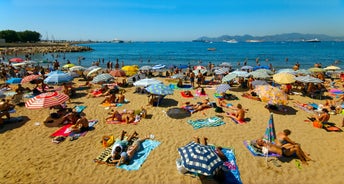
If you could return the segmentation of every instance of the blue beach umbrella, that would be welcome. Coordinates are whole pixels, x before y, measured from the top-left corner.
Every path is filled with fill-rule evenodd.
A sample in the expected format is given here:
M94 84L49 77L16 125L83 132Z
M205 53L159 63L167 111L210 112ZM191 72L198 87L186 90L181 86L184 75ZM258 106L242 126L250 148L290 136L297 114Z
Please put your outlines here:
M170 88L170 87L163 84L153 84L146 87L146 89L147 91L152 94L157 95L166 96L164 95L169 95L173 94L173 89Z
M153 70L157 70L165 68L165 65L159 64L152 67Z
M181 64L177 67L180 69L184 69L188 68L188 65L183 65Z
M54 85L61 84L67 82L69 82L73 80L73 77L70 75L66 73L57 73L49 75L45 80L44 78L44 83L46 84L50 84Z
M22 79L23 78L11 78L7 80L6 83L9 84L20 84Z
M178 148L178 151L181 157L184 166L188 171L200 174L207 176L211 176L215 175L218 170L220 169L223 162L211 147L210 147L206 145L202 145L194 142L190 142L190 143L182 147Z
M276 133L274 125L273 114L272 112L270 115L269 123L268 121L268 127L267 127L264 135L263 140L273 143L275 141L276 137Z
M254 68L253 66L253 71L260 69L265 69L270 70L270 67L268 66L255 66Z
M51 72L47 74L45 75L48 76L56 74L67 74L65 72L58 70L56 70Z

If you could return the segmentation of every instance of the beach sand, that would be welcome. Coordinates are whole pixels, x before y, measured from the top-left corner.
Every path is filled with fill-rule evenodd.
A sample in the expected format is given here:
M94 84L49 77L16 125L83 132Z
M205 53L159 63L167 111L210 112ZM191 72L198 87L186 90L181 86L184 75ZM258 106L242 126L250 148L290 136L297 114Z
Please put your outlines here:
M211 144L234 148L242 182L246 184L301 183L305 184L318 183L343 183L343 172L344 160L342 154L344 150L343 142L344 134L336 132L327 132L323 129L314 128L310 122L305 122L308 113L295 107L296 114L287 115L273 114L276 131L281 131L287 128L292 131L290 138L301 144L303 149L307 152L314 161L309 162L308 166L302 165L299 169L294 158L283 162L276 160L282 167L277 167L271 162L267 163L265 157L254 157L244 146L242 141L255 139L264 135L270 116L270 112L264 108L265 103L241 97L242 92L231 91L231 93L239 97L239 100L227 101L235 105L239 103L249 110L245 117L252 119L247 123L239 126L225 116L226 124L216 127L207 127L195 130L187 123L188 119L192 120L214 116L216 112L212 108L193 114L189 118L181 119L173 119L167 116L165 112L172 107L180 107L182 102L188 101L195 102L200 101L206 97L186 99L181 97L180 90L175 90L174 95L168 95L159 107L148 107L148 119L142 119L137 125L127 124L118 125L105 123L104 118L109 111L99 105L103 98L86 98L87 90L78 90L77 93L80 98L74 98L67 106L84 105L88 106L84 111L88 119L99 119L93 131L89 131L85 136L73 141L66 140L58 144L52 143L49 136L59 128L57 127L48 127L43 122L45 118L49 116L49 109L29 110L24 107L16 107L16 113L10 114L14 117L19 116L24 116L24 121L17 123L7 123L0 131L0 145L1 149L0 160L0 183L6 184L17 183L53 183L70 184L93 183L97 184L112 183L204 183L212 183L213 181L201 181L198 177L180 174L176 168L176 159L180 157L177 149L193 140L194 136L207 137ZM98 164L93 161L104 149L100 143L102 136L107 135L119 136L122 130L129 132L137 131L141 137L152 133L161 144L151 152L147 159L138 171L128 171L114 167ZM148 103L148 99L146 95L133 94L134 88L126 88L126 98L131 102L115 109L121 110L126 109L138 109ZM310 102L323 102L323 100L317 100L297 95L290 95L291 101ZM341 127L343 115L332 115L330 121ZM213 94L216 90L205 88L211 101L215 101Z

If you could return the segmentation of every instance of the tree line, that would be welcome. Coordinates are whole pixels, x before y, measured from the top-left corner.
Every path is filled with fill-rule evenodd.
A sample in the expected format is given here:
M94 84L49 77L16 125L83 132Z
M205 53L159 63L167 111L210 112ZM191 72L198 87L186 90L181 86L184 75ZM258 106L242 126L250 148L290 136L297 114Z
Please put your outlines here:
M36 42L40 41L41 35L41 34L35 31L31 31L27 30L18 32L13 30L2 30L4 31L0 31L0 39L6 39L4 40L8 43L25 42Z

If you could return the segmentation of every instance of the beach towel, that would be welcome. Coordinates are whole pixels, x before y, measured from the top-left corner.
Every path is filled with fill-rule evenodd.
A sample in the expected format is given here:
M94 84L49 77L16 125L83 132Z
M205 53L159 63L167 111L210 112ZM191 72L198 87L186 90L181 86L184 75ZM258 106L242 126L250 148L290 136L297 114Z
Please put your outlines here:
M226 148L222 148L221 152L222 151L228 160L229 161L224 162L223 164L225 177L225 181L224 183L236 184L240 184L242 183L238 166L236 162L236 159L235 154L233 149Z
M79 106L76 106L74 107L77 113L79 113L83 112L84 108L85 110L87 106L77 105Z
M120 107L124 105L121 103L103 103L98 106L107 107Z
M106 123L109 124L127 124L125 120L120 120L122 121L116 120L106 120ZM128 123L130 124L137 125L138 121L133 121L135 122Z
M190 92L190 95L189 96L184 93L186 92L183 91L181 92L180 92L182 97L187 98L193 98L194 97Z
M175 89L176 90L180 89L185 90L190 89L193 87L190 85L184 85L181 87L179 87L175 84L169 84L169 86L171 89Z
M246 121L244 120L239 121L235 116L230 114L230 113L227 112L226 115L227 113L227 117L229 117L234 123L239 124L246 124Z
M202 94L200 90L196 90L195 92L196 96L200 96L198 97L204 96L208 96L206 93Z
M253 96L249 94L245 93L241 95L243 97L254 100L260 101L260 98L257 96Z
M205 127L212 127L219 126L225 124L225 122L219 117L215 116L213 117L212 117L204 119L192 120L188 120L187 123L193 126L194 129L197 129Z
M152 150L153 150L160 145L160 142L159 142L155 140L144 140L146 141L142 142L139 150L134 156L133 158L128 165L125 164L118 167L119 168L127 170L138 170L147 158ZM112 148L112 146L106 148L98 157L94 159L94 162L102 164L106 164L111 156ZM110 164L109 164L109 166L114 166Z
M78 137L86 135L87 131L80 133L71 133L69 129L72 125L73 124L68 124L66 125L65 125L59 129L55 131L51 136L50 134L50 137L63 136L67 137L68 136L73 136ZM89 126L90 128L94 127L94 125L99 121L97 120L89 120Z
M262 151L263 150L261 150L257 148L252 145L250 140L246 140L242 143L244 143L245 147L249 150L251 154L255 156L259 156L263 157L266 156ZM268 156L269 157L280 157L281 155L273 153L271 153L269 152L267 156Z
M118 167L119 168L130 171L133 170L139 170L139 169L144 162L148 157L151 151L153 150L160 145L160 142L159 142L155 140L144 140L146 141L142 142L139 150L134 156L133 158L128 165L125 164Z
M306 112L310 113L314 113L314 110L309 109L308 106L309 104L295 103L294 102L294 106L300 109L305 111Z

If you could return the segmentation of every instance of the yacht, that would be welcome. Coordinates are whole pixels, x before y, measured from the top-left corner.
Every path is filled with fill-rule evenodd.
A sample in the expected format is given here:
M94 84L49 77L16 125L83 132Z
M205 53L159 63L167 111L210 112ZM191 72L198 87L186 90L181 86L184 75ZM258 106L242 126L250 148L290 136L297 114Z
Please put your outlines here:
M223 42L230 43L238 43L238 41L234 39L230 39L232 40L223 40Z
M253 43L264 42L261 40L246 40L246 42Z
M320 42L320 40L316 38L312 39L306 40L303 41L307 42Z

